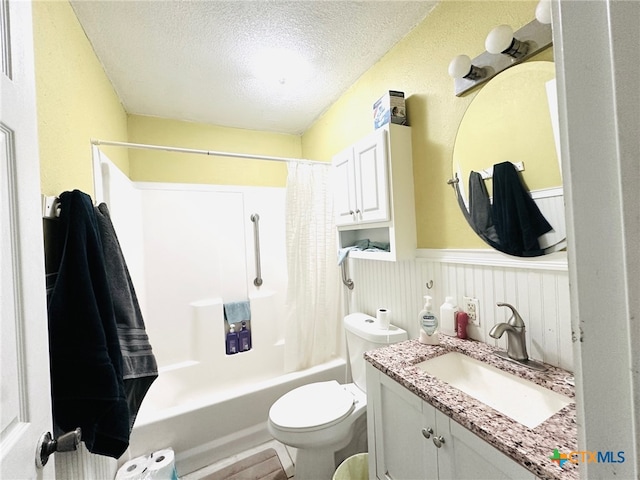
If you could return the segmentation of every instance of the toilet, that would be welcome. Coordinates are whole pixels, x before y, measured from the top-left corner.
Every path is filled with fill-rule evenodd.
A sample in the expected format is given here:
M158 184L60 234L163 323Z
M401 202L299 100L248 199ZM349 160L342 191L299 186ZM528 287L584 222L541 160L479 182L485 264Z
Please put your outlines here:
M364 352L407 339L407 332L392 325L386 330L379 328L376 319L363 313L352 313L343 318L353 382L345 385L334 381L312 383L297 388L280 397L269 410L268 430L275 439L284 444L297 449L295 478L301 480L330 480L338 464L349 455L362 452L366 444L366 396Z

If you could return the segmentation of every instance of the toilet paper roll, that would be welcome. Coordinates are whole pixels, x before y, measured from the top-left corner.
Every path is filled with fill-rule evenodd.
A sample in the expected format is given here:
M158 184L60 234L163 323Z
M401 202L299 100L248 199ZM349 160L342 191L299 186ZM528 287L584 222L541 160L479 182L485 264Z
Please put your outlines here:
M142 478L144 473L147 469L149 464L149 457L145 456L140 456L126 462L118 469L116 476L116 480L130 480Z
M380 329L388 330L390 325L390 321L391 315L389 310L385 308L378 308L376 314L377 324Z
M175 466L175 455L173 450L169 448L156 451L151 454L148 465L148 476L147 478L155 480L178 480L177 472Z

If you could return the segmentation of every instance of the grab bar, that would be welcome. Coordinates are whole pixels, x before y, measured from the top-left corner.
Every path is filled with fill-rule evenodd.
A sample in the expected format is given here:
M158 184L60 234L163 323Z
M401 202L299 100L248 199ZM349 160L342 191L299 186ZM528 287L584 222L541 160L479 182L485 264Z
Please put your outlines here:
M350 290L353 290L354 286L354 281L348 278L347 268L347 264L348 260L346 258L341 265L342 277L342 281L345 286Z
M256 213L251 215L250 219L254 224L254 241L256 269L256 277L254 280L254 285L258 287L262 285L263 281L261 277L260 253L259 236L259 215Z

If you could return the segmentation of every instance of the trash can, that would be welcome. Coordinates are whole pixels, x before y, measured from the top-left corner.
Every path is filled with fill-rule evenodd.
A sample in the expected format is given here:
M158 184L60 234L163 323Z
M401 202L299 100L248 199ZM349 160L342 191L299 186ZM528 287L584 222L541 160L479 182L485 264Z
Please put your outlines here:
M332 480L369 480L368 457L368 453L360 453L347 458L343 461L336 470L333 476Z

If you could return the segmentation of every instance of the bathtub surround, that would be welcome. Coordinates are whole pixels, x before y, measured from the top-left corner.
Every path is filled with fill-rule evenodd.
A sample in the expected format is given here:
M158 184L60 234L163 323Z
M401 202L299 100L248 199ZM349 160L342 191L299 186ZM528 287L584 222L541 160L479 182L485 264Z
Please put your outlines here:
M333 206L329 182L330 176L330 166L321 164L312 165L289 162L286 195L286 237L288 280L287 302L288 306L285 334L285 367L287 371L295 371L325 362L340 355L342 333L339 297L341 284L335 259L337 241L334 223Z

